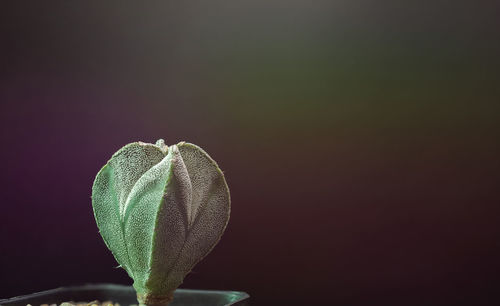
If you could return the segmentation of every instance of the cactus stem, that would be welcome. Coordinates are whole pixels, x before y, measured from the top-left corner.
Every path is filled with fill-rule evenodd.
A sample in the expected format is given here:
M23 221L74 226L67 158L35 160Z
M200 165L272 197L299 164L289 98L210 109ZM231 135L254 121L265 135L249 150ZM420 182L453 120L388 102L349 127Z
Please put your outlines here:
M167 306L173 299L173 291L166 295L141 294L137 293L137 298L140 306Z

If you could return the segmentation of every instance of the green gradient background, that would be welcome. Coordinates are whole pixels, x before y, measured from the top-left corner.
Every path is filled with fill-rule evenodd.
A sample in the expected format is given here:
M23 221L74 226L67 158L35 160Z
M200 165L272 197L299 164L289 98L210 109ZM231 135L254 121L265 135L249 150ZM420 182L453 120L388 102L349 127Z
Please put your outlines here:
M329 304L356 305L421 305L494 304L500 282L499 245L500 120L499 9L498 3L442 1L421 3L362 1L222 1L114 3L64 1L24 2L4 6L1 12L0 128L3 143L1 180L4 199L0 238L1 298L69 284L104 281L130 283L124 272L112 269L113 259L100 240L91 213L89 197L93 177L113 152L126 143L139 140L152 142L161 137L171 144L185 139L204 147L225 171L233 198L232 218L223 240L186 280L184 287L248 291L256 305Z

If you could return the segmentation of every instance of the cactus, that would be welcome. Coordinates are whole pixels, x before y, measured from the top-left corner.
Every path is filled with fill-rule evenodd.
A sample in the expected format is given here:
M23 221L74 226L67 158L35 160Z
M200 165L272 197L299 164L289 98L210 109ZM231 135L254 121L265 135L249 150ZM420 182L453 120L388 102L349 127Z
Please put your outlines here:
M173 298L173 293L196 263L206 256L220 239L229 220L230 206L229 190L222 172L212 158L199 147L193 144L182 142L168 147L161 138L154 144L136 142L128 144L115 153L103 168L97 173L92 190L92 204L97 225L105 243L121 267L123 267L132 279L140 305L167 305Z

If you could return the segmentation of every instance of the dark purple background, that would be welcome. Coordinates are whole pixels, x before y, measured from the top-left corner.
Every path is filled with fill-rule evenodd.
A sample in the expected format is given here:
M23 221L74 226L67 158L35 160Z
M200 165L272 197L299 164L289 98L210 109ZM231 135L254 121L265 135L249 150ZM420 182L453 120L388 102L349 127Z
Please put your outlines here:
M176 1L149 2L51 1L2 3L0 10L0 114L1 150L0 297L8 297L65 285L98 282L132 283L124 271L112 268L117 265L99 235L92 214L90 196L94 176L117 148L136 140L151 142L164 137L169 145L184 140L198 144L208 151L224 170L232 193L232 216L220 245L186 278L183 288L243 290L249 292L255 305L329 304L334 305L493 305L499 303L500 267L500 128L500 9L494 0L464 3L453 1L308 1L253 1Z

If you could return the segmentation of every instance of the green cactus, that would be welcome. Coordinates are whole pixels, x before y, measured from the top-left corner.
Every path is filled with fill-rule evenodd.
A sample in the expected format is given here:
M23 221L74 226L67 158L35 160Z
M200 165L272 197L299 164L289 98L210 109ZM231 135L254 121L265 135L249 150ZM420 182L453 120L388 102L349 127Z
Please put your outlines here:
M137 293L138 300L141 305L166 305L173 299L173 293L196 263L206 256L220 239L229 220L230 206L230 193L223 174L213 159L199 147L193 144L183 142L167 147L162 139L153 144L140 142L130 143L116 152L96 176L92 190L92 202L95 219L100 232L106 244L120 265L134 281L133 285Z

